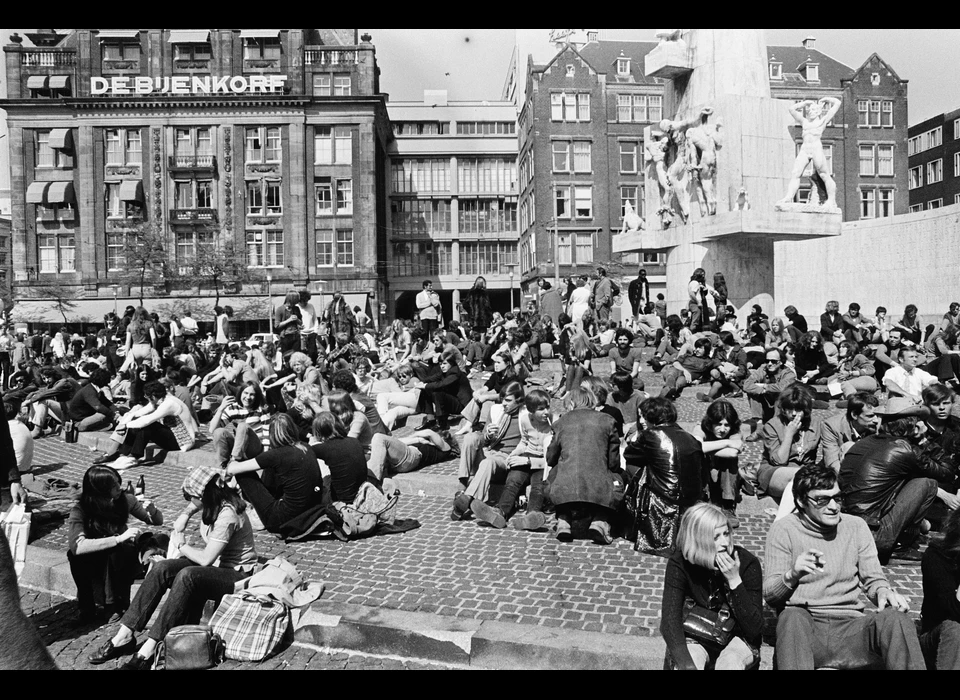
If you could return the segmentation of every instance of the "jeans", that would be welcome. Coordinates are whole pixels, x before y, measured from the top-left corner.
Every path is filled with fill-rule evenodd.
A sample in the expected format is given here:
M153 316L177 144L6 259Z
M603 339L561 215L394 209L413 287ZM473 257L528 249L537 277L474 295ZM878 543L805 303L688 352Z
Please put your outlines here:
M524 467L512 467L506 475L506 484L502 492L498 505L505 518L509 518L515 511L518 497L529 482L531 486L531 492L527 507L527 513L543 510L543 469L532 470L529 466Z
M179 451L180 447L171 429L159 423L154 423L143 428L128 428L123 442L117 451L122 455L130 455L137 458L143 458L147 445L151 442L155 443L161 450L172 451Z
M234 426L229 426L218 428L213 433L214 448L218 458L218 466L224 466L232 459L236 461L242 461L254 458L264 451L262 443L255 430L246 422L241 422Z
M960 623L952 620L945 620L933 629L920 635L920 645L926 660L928 670L960 670Z
M855 617L832 617L812 614L808 610L789 606L779 614L776 637L776 652L778 667L783 670L811 670L822 667L849 669L867 666L882 658L887 670L922 670L926 667L914 624L908 615L889 607L876 613L869 612Z
M171 628L194 621L199 621L206 601L210 598L218 603L223 596L233 593L235 583L248 575L236 570L212 566L199 566L183 557L156 562L146 577L129 608L121 620L121 624L136 632L143 631L168 588L170 593L148 635L151 640L162 641Z
M864 391L862 392L873 393L877 391L879 387L875 378L870 376L857 377L841 382L841 392L844 397L848 398L857 392Z
M93 613L97 606L113 605L119 610L126 610L130 603L131 586L141 569L136 549L132 542L128 541L110 549L78 556L68 551L67 555L71 573L77 588L77 602L81 613Z
M762 394L748 394L748 402L750 407L751 417L757 419L761 422L767 422L774 416L775 408L775 404L779 394L771 393L764 393Z
M928 478L916 478L906 482L896 497L893 507L880 521L879 528L873 533L881 563L886 564L901 534L906 528L918 526L937 496L938 484L935 480Z
M381 434L374 434L371 441L370 456L367 464L368 470L380 481L391 472L404 473L417 469L422 458L420 451L397 438Z
M420 399L421 389L414 389L409 391L399 392L381 393L376 396L376 407L388 429L393 430L396 424L400 419L414 414Z

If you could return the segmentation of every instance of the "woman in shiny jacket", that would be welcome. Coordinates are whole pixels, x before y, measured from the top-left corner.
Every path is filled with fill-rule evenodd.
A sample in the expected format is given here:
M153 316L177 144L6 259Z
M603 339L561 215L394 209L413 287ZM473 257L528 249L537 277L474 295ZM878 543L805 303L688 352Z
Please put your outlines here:
M635 528L636 542L635 549L660 554L669 554L672 549L681 517L687 509L703 498L702 476L703 466L703 455L700 442L677 425L677 415L675 405L668 399L657 397L646 400L639 405L639 418L645 429L638 432L633 441L628 441L624 454L628 474L639 480Z

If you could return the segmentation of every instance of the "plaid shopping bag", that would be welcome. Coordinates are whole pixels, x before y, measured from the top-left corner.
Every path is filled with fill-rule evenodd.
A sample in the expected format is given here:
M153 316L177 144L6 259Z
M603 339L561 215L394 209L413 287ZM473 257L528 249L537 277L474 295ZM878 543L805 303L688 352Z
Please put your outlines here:
M226 658L239 661L261 661L274 652L280 644L288 630L290 620L287 607L282 603L264 595L258 595L248 592L225 595L209 623L213 631L223 639Z

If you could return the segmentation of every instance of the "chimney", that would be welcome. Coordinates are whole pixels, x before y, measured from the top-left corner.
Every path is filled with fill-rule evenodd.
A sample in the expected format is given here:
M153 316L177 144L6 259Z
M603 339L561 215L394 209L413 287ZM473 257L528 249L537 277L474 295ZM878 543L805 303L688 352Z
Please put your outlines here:
M811 50L815 49L816 38L812 36L809 36L802 41L803 48L808 49L806 50Z

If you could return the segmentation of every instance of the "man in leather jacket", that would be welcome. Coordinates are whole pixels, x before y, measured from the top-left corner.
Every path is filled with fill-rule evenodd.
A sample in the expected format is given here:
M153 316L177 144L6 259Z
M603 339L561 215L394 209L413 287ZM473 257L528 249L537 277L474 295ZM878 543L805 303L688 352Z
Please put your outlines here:
M911 547L922 531L930 527L924 516L937 497L939 481L953 479L954 467L952 460L934 440L923 440L926 427L921 419L927 417L929 410L926 406L917 406L904 397L892 397L886 405L877 410L882 419L880 433L862 439L851 447L840 464L839 481L844 499L843 512L863 518L872 530L881 563L885 564L892 558L919 561L919 551Z

